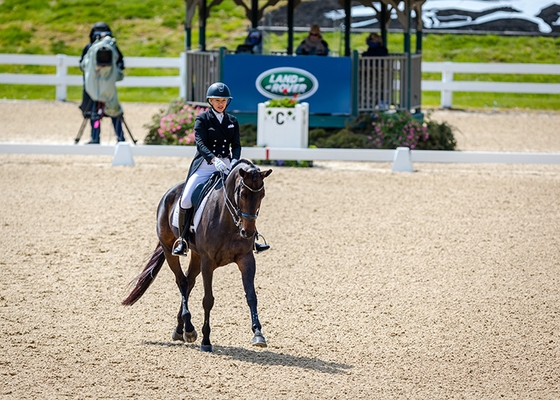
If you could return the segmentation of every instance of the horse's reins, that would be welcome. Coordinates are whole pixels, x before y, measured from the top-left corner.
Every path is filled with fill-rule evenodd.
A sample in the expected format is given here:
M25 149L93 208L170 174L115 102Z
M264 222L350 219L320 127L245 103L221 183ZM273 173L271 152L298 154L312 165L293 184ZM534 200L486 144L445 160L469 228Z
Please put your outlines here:
M222 173L221 178L224 183L224 200L227 208L237 228L239 228L242 222L242 218L252 221L258 219L258 214L249 214L244 212L230 200L227 194L224 176L226 174ZM244 181L241 177L236 187L234 192L237 198L242 186L254 193L257 193L264 189L264 182L261 187L257 189L250 188ZM237 205L239 203L236 199Z

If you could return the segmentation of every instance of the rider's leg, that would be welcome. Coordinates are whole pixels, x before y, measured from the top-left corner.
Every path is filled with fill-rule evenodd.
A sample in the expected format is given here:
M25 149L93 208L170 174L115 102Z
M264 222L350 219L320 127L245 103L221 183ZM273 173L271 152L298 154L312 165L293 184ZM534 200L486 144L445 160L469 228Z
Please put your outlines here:
M180 235L177 246L173 249L172 254L177 256L181 255L185 255L188 250L188 246L187 239L188 231L191 224L193 207L186 209L180 207L179 214L179 227Z
M214 166L210 165L203 161L199 168L190 176L186 184L179 203L179 230L180 234L177 245L172 253L175 255L185 255L188 245L186 239L193 215L192 194L199 183L206 181L215 170ZM181 226L181 218L185 222Z

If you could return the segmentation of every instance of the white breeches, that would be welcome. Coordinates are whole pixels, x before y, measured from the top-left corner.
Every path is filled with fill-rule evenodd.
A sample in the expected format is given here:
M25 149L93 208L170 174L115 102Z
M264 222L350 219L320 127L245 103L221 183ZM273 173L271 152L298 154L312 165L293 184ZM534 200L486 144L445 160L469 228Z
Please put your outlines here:
M198 184L206 181L216 170L215 166L209 164L205 161L203 161L199 168L194 172L188 180L186 184L180 201L180 205L183 209L187 209L193 206L191 199L192 195ZM230 160L226 158L221 159L229 168L230 166Z

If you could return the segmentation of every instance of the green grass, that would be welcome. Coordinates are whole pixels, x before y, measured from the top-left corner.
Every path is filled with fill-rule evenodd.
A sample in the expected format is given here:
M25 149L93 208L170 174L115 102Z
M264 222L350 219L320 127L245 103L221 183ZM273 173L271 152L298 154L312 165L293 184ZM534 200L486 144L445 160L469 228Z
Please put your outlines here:
M454 92L452 104L454 109L490 110L501 109L524 110L549 110L551 111L560 110L560 95L519 94L505 93L491 93L493 94L484 93ZM438 108L441 103L441 96L439 92L422 92L422 104L424 108Z
M184 17L186 3L182 0L163 1L149 0L145 1L127 0L96 2L89 0L52 0L48 2L36 0L0 0L0 53L43 54L63 54L79 56L83 47L87 43L91 27L95 22L104 21L110 25L126 60L126 56L167 57L178 57L185 47ZM541 63L560 64L560 38L546 37L516 37L492 35L450 35L426 34L422 42L423 61L440 61L490 63ZM226 0L211 9L206 35L207 49L216 50L223 45L232 51L244 41L249 24L243 8L235 5L234 0ZM453 93L453 108L508 108L560 110L560 95L550 95L483 93ZM120 101L155 102L167 102L178 96L178 88L119 88ZM13 99L55 99L55 87L30 85L0 85L0 98ZM560 83L560 75L455 74L454 79L458 80ZM0 65L0 73L55 73L54 67L11 65ZM265 50L285 50L287 46L287 34L267 34L265 41ZM176 75L179 71L172 69L142 69L126 69L127 76L160 75ZM325 38L334 52L343 52L343 34L339 32L327 32ZM390 52L399 53L403 51L403 34L391 33L387 39ZM440 103L440 93L423 92L423 107L437 107ZM365 33L352 35L351 48L361 52L365 50ZM194 15L192 31L192 48L198 48L198 16ZM81 100L81 87L68 87L68 99L74 101ZM441 79L440 74L424 73L423 79ZM303 39L307 33L294 34L294 46ZM78 68L71 68L68 73L80 75ZM412 37L412 48L416 48L415 37Z

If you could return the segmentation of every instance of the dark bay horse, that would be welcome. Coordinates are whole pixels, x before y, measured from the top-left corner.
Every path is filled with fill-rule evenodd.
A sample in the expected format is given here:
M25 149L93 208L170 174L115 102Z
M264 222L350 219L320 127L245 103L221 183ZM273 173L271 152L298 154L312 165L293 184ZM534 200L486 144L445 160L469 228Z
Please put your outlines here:
M253 336L252 345L266 348L266 343L259 320L257 310L257 298L254 285L256 266L253 250L257 218L262 200L265 196L264 179L272 173L270 169L263 172L249 161L241 159L235 164L228 175L222 175L222 186L210 193L195 234L189 236L190 260L186 275L182 272L179 257L172 255L172 247L179 234L177 228L172 225L174 207L181 197L185 183L178 184L168 190L159 203L157 211L157 233L159 241L150 259L141 274L135 278L135 286L129 295L121 304L132 305L143 295L153 281L166 260L174 274L182 299L177 319L178 323L172 335L172 340L180 340L192 343L197 339L197 333L192 323L188 303L189 296L194 286L197 277L201 272L204 287L203 306L204 310L203 335L201 346L202 351L213 351L210 339L210 312L214 303L212 287L213 272L216 268L232 263L236 263L241 273L244 290L251 315Z

